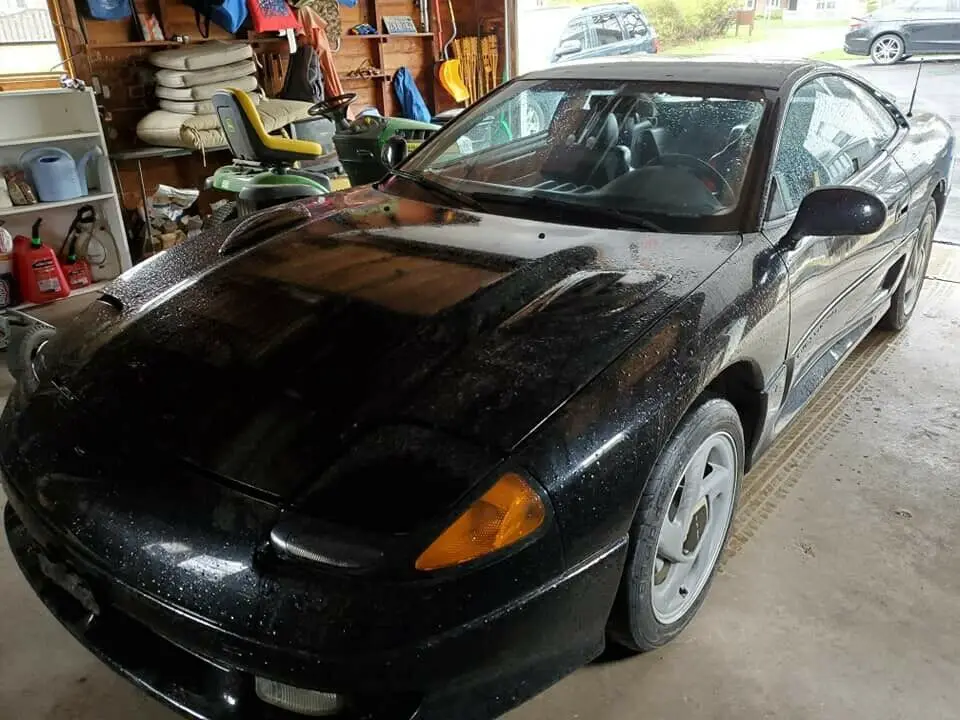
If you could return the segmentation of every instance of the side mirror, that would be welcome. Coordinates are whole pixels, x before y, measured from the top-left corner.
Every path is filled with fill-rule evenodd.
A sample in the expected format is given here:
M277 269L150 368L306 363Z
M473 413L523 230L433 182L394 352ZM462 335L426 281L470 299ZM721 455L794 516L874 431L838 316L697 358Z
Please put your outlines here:
M387 139L381 151L381 162L387 169L392 169L398 165L408 155L408 149L406 140L401 135L393 135Z
M582 51L582 42L578 39L569 39L564 41L560 44L555 52L556 56L563 56L578 53Z
M857 188L828 186L812 190L803 198L792 225L780 243L781 249L794 249L801 238L808 236L867 235L880 231L886 220L886 208L881 199L872 193Z

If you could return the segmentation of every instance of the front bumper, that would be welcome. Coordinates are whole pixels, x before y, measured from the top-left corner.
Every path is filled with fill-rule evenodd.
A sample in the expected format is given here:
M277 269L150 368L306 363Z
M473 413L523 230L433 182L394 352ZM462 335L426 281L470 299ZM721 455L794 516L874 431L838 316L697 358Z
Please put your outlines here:
M348 707L337 720L474 719L496 717L596 656L602 650L604 624L624 560L626 545L620 543L584 564L491 613L397 651L365 653L364 648L334 656L271 645L164 602L105 573L98 563L77 549L5 482L9 503L3 516L10 547L25 577L53 614L80 642L121 675L183 715L204 720L235 718L289 719L297 716L270 707L255 695L252 676L259 675L295 686L340 693L348 698ZM42 558L53 561L73 573L95 599L94 612L75 587L52 580L41 566Z

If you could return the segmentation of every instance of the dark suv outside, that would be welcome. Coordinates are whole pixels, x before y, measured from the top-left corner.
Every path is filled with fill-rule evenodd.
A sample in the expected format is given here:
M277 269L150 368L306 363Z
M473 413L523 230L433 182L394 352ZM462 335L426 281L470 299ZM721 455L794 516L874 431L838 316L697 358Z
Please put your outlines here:
M848 54L870 56L875 64L890 65L915 54L941 54L960 53L960 0L903 0L888 7L883 8L861 18L854 18L845 39L844 49Z
M642 53L656 53L661 49L657 33L641 11L634 5L625 2L592 6L581 11L568 22L560 36L559 42L551 56L551 64L581 59Z

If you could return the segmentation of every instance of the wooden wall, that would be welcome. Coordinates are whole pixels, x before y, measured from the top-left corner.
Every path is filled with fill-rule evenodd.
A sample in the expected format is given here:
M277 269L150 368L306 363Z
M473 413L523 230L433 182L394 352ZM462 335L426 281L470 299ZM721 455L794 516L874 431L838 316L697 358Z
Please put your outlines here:
M136 123L156 106L147 56L170 43L141 42L135 19L99 22L82 16L82 0L50 0L66 29L64 34L75 73L97 90L105 132L112 151L142 147L135 134ZM430 36L394 37L383 34L382 16L407 15L420 25L417 0L359 0L354 8L340 6L343 38L334 60L345 91L359 94L353 107L376 106L384 115L400 115L390 81L395 70L404 65L411 72L429 108L437 112L456 105L437 83L435 69L441 50L436 40L437 20L432 16ZM160 183L184 187L202 187L204 179L220 166L231 161L228 151L170 159L142 161L148 194ZM279 38L249 35L239 40L211 24L210 38L252 43L258 56L260 83L270 97L280 90L287 60L287 43ZM134 0L138 12L154 13L161 22L166 37L187 36L193 41L202 40L195 24L194 11L179 0ZM461 35L477 35L477 23L502 27L504 0L453 0ZM131 209L140 205L139 181L134 163L121 165L119 181L123 189L122 203ZM364 22L378 28L380 34L375 37L348 35L349 28ZM446 0L439 1L444 40L450 37L450 20ZM365 66L376 68L383 72L376 78L352 78L350 72ZM221 196L207 191L202 197L202 206Z

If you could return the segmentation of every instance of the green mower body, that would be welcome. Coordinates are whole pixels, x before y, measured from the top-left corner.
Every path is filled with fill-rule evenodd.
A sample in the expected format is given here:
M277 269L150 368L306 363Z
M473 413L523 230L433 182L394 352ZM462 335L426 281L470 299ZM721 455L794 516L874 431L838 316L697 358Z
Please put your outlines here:
M338 131L334 134L333 139L340 161L353 186L368 184L380 180L388 171L381 159L381 151L388 138L394 135L399 135L406 139L409 150L413 151L442 127L436 124L401 118L387 118L376 116L364 116L354 121L349 127Z

